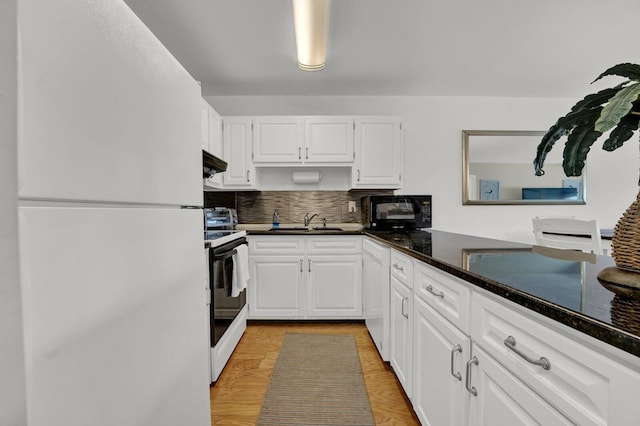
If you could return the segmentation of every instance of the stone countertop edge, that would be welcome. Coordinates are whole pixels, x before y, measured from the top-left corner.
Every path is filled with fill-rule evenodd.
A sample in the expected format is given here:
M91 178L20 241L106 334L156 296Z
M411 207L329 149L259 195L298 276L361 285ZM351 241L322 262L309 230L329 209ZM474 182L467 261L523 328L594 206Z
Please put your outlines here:
M511 287L440 261L428 256L398 245L380 236L366 232L362 233L378 241L385 243L393 248L463 280L544 316L635 356L640 358L640 337L627 332L580 313L565 308L548 301L521 291Z

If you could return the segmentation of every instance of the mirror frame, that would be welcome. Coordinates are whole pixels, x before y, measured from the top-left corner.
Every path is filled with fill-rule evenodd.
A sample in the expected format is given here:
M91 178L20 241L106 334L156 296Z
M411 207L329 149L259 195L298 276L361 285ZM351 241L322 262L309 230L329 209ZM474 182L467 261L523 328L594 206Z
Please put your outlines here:
M547 131L529 131L507 130L462 130L462 169L463 173L462 180L462 204L465 205L581 205L586 204L586 165L583 170L582 175L582 182L581 199L577 200L523 200L519 199L505 200L469 200L469 179L470 175L469 168L469 136L539 136L541 140ZM532 163L535 156L535 152L531 152ZM532 174L534 173L532 165Z

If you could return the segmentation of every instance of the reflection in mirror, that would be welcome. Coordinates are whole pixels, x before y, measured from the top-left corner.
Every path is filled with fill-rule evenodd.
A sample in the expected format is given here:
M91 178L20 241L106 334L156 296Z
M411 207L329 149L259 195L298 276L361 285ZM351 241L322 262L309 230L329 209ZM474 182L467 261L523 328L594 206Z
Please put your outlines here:
M537 147L545 131L501 131L463 130L463 204L585 204L586 196L586 188L584 176L567 178L562 168L562 150L551 151L546 159L544 176L535 176L533 162Z

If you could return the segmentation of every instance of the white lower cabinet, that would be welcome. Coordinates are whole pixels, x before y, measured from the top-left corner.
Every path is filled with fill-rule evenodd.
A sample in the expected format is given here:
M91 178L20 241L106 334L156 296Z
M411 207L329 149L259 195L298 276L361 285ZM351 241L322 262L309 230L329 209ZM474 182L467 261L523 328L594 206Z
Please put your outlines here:
M412 352L413 340L412 330L413 330L413 291L395 277L391 276L390 309L390 363L407 396L412 398L412 362L413 356Z
M362 259L361 255L328 256L324 255L307 255L307 281L306 285L307 291L307 318L362 318L362 287L361 283Z
M362 273L361 236L329 236L317 237L297 236L249 236L249 247L250 281L248 287L249 319L362 319Z
M541 315L475 287L415 259L414 276L413 388L411 396L414 409L422 424L434 426L457 425L485 426L502 425L551 425L626 426L637 425L640 417L640 405L635 402L640 383L640 369L636 365L628 366L625 356L615 357L617 349L611 348L603 353L592 348L591 338Z
M362 244L363 262L363 298L365 323L372 339L384 362L389 360L389 291L390 287L389 280L389 248L364 237Z
M305 287L303 283L303 259L297 255L287 255L283 256L250 256L249 264L251 285L248 286L249 311L250 318L271 318L275 319L292 318L301 318L304 314L304 303L306 298Z
M414 318L413 343L413 406L416 414L423 425L440 426L465 424L468 410L469 394L465 388L465 368L467 360L470 359L470 338L445 319L423 300L416 295L413 308Z

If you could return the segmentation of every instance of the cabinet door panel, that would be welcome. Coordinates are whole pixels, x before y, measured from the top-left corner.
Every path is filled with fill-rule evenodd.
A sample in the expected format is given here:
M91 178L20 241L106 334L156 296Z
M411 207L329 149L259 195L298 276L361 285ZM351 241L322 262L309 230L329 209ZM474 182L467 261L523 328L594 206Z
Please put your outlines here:
M361 256L322 256L308 257L305 266L308 272L308 317L353 318L362 318L362 312Z
M374 187L395 188L400 187L401 180L402 152L401 143L400 124L399 120L391 117L361 117L356 119L355 144L355 158L352 184L354 188Z
M223 181L225 186L232 186L252 187L255 175L251 160L251 120L244 117L226 117L223 124L224 158L228 165L227 169L223 174Z
M469 401L469 395L465 388L465 364L470 354L470 339L416 295L414 301L413 360L413 403L415 411L422 424L433 426L454 426L464 425ZM460 374L460 379L456 378L453 374Z
M503 367L489 355L480 348L474 345L473 352L479 363L472 367L472 382L477 391L477 396L471 396L471 400L469 412L469 426L519 425L540 425L549 426L574 424Z
M390 308L389 316L390 318L390 361L395 373L409 398L412 398L412 363L413 355L412 351L413 309L413 295L411 290L394 277L391 277Z
M305 119L305 136L304 159L305 163L353 163L354 159L354 149L353 144L354 140L353 117L337 117L309 117Z
M257 117L253 119L254 131L254 162L259 163L285 163L290 162L297 163L301 163L304 155L302 144L303 140L303 120L299 117L291 117L284 116L280 117Z
M272 257L262 256L250 256L250 267L249 300L249 312L250 318L302 318L304 314L302 301L304 300L304 289L301 269L303 260L301 256L276 256Z
M365 322L371 336L383 360L389 361L389 248L373 242L368 239L363 239L363 297Z

